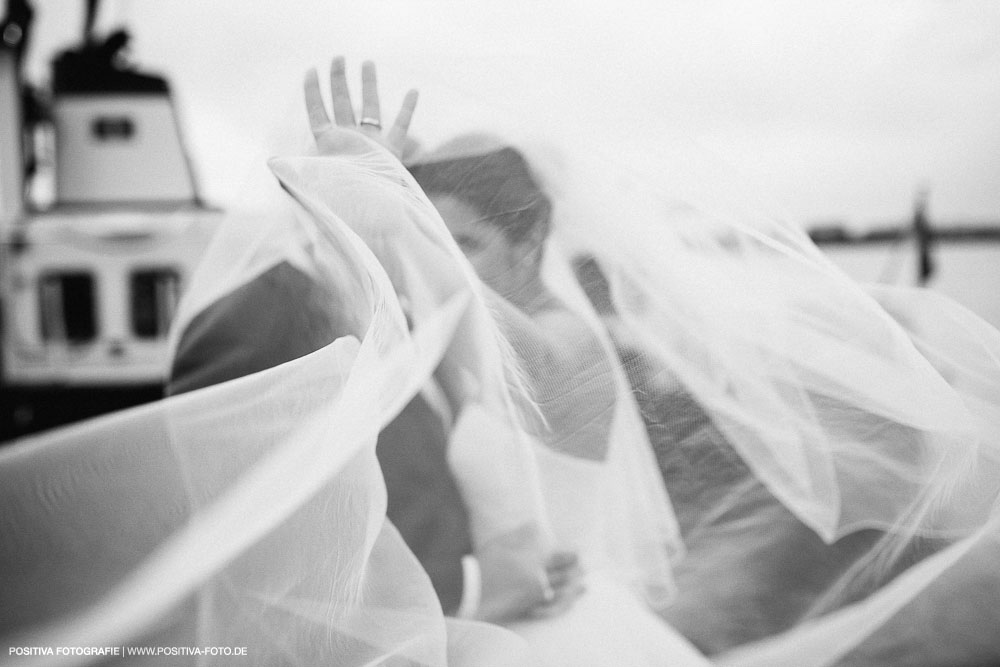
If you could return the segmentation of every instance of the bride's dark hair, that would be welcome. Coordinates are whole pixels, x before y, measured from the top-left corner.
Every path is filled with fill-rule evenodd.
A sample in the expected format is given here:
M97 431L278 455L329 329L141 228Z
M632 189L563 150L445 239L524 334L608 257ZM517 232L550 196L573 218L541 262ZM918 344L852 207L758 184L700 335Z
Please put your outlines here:
M484 152L449 156L470 144L481 145L484 140L480 135L467 135L451 141L419 162L409 165L409 170L426 194L451 196L471 206L483 216L483 220L500 227L510 243L521 243L540 233L536 238L543 238L548 235L551 219L551 202L540 186L524 156L514 148L505 146Z

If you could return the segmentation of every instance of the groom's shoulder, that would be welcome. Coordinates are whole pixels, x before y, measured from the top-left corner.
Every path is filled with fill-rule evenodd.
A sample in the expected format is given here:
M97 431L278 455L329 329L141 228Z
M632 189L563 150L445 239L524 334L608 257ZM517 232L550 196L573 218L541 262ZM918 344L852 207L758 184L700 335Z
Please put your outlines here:
M168 394L184 393L270 368L313 352L347 332L339 332L331 315L330 295L305 273L286 262L281 262L217 300L194 317L181 334L171 367Z

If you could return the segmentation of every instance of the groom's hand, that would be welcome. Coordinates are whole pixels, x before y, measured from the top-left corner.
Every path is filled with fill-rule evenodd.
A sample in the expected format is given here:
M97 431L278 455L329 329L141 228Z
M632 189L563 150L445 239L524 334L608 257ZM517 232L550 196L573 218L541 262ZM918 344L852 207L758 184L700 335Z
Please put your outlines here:
M557 614L568 608L583 591L582 575L576 555L568 552L557 552L546 558L542 555L537 530L530 524L491 540L487 545L475 551L482 577L482 591L477 618L491 622L504 622L532 616L547 616Z
M580 568L577 554L570 552L554 552L546 562L546 573L548 581L548 588L545 602L531 610L531 615L538 617L549 617L558 615L566 611L585 590L582 572Z

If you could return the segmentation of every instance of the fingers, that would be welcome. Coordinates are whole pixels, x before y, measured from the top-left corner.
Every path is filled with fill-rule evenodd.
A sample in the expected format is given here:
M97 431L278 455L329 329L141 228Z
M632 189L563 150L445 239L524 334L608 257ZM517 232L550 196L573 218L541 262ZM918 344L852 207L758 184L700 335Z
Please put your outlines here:
M389 130L387 134L387 140L390 145L403 147L418 99L418 92L412 89L406 93L399 112L393 125Z
M546 564L546 572L550 586L556 588L582 575L579 565L578 559L575 553L567 552L556 552L550 556Z
M407 135L417 101L417 92L413 89L407 93L393 126L384 134L381 129L381 113L375 65L370 60L362 64L362 101L360 123L356 120L348 85L345 60L341 55L332 59L330 73L330 90L333 112L333 122L339 127L358 131L385 147L399 159L407 143ZM305 97L310 126L319 146L321 135L328 133L333 127L323 101L317 74L313 69L307 73L305 84Z
M331 124L321 94L317 71L313 68L307 72L304 83L305 102L311 130L314 136L318 138L321 134L330 128Z
M543 604L537 605L531 610L530 615L539 618L545 618L557 616L569 609L586 590L582 577L574 577L571 581L560 587L554 589L554 595Z
M570 584L582 578L582 572L578 566L574 566L557 570L548 570L548 583L551 588L556 591L561 588Z
M332 59L330 75L331 95L334 117L336 124L342 127L355 127L356 123L347 81L345 61L341 55Z
M563 569L572 566L577 565L579 560L575 552L562 551L552 552L545 565L547 570L554 570Z
M567 589L571 589L581 584L583 576L576 553L568 552L555 552L546 563L546 574L550 591L557 599Z
M365 61L362 65L362 105L361 116L363 120L369 119L381 122L381 116L379 98L377 87L376 67L372 61Z

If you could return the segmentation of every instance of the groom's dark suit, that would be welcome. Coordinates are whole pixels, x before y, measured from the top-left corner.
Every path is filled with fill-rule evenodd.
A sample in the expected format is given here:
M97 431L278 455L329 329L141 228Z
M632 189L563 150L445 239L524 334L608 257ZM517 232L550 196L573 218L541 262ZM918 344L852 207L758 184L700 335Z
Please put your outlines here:
M168 394L177 394L233 379L275 366L310 353L348 333L345 323L339 323L328 293L319 288L306 274L283 262L219 300L195 317L182 333L171 372ZM418 393L396 418L381 431L376 449L388 489L388 515L429 575L446 614L454 614L462 597L463 575L461 557L471 552L467 512L446 463L447 432L442 419Z

